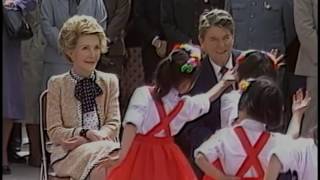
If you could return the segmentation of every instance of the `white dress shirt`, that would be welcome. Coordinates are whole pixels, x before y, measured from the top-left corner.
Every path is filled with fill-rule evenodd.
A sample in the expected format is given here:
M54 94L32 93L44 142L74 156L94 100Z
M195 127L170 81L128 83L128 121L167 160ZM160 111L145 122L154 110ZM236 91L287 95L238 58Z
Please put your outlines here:
M222 77L222 73L221 75L220 71L222 67L218 65L210 58L209 57L210 61L210 62L213 68L218 81L218 83L221 79ZM225 63L225 67L229 69L230 71L233 67L232 58L232 54L231 54L226 64Z
M130 101L129 106L124 119L124 124L129 122L133 124L137 127L137 133L144 134L148 133L153 127L157 125L160 121L159 115L154 101L151 95L149 90L149 86L143 86L136 89ZM166 113L168 113L176 106L178 102L182 99L184 100L184 104L181 110L175 118L169 124L172 136L176 135L181 129L186 122L193 120L209 111L210 104L209 97L205 94L201 94L193 96L187 96L187 95L180 97L178 91L175 89L171 89L171 91L165 96L162 99ZM162 131L155 135L158 137L164 137L164 132Z
M234 121L238 116L238 106L241 95L241 94L239 90L233 90L231 91L223 94L220 99L221 103L221 107L220 111L221 115L221 128L228 127L230 127Z

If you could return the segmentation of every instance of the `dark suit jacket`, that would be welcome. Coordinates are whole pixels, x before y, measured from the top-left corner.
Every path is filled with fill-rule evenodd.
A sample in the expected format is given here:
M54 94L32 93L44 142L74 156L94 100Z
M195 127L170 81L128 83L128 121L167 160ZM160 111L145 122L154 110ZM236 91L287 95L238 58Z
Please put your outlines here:
M214 8L224 9L225 4L225 0L206 0L209 2L205 2L205 0L161 0L161 23L167 40L171 43L178 43L187 42L191 39L193 43L198 44L198 30L199 18L203 11L206 9L210 10Z
M152 40L155 36L159 36L161 40L162 38L163 40L163 33L160 22L160 0L135 0L134 6L133 8L134 16L137 28L143 41L143 45L151 45Z
M220 98L210 103L210 108L208 113L191 122L187 123L184 127L175 138L176 142L180 147L187 157L192 166L199 178L202 176L202 172L199 169L194 163L193 152L197 148L206 140L213 134L214 134L216 130L221 128L220 113ZM213 68L210 62L209 57L205 57L202 62L201 71L199 77L190 93L192 95L208 92L207 91L211 88L218 82ZM240 51L236 50L232 50L233 63L237 57L240 55Z
M107 23L107 28L106 32L107 36L111 41L111 42L108 55L113 56L124 56L125 54L125 49L124 38L125 34L124 30L126 26L130 13L130 0L103 0L107 11L108 16Z

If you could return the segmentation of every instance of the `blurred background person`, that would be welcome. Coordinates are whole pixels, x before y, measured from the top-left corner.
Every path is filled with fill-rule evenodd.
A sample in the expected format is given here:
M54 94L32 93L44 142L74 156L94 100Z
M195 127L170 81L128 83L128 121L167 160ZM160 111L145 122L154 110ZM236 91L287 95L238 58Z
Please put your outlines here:
M46 48L46 42L40 27L40 8L41 4L39 2L34 10L27 13L26 17L32 28L34 34L32 38L24 41L22 41L22 53L23 67L24 83L25 103L24 101L25 109L25 120L27 133L29 141L29 146L30 156L28 162L29 165L33 166L40 167L41 159L40 143L39 120L39 97L41 93L41 86L43 74L43 62L45 58L44 51L45 46Z
M9 166L7 149L8 145L9 137L11 133L12 127L14 122L20 121L24 119L25 112L24 111L23 72L22 68L23 64L21 57L21 39L13 39L9 37L6 31L5 27L5 23L2 30L3 46L3 85L2 104L3 102L3 134L2 138L3 142L2 151L2 174L10 174L11 170ZM3 8L9 8L17 11L20 10L24 12L32 10L36 5L36 0L2 0Z
M225 0L166 0L161 0L161 22L163 30L165 35L165 39L169 42L169 49L171 49L175 43L181 43L188 43L187 42L199 45L198 36L198 28L199 18L205 9L210 10L215 8L220 9L224 9L226 4Z
M310 129L318 124L317 107L318 109L318 48L318 0L294 0L294 20L297 33L299 40L301 44L298 57L297 65L295 70L295 74L305 76L307 79L306 85L307 89L310 93L312 98L310 108L306 111L304 119L302 125L301 133L303 136L307 135Z
M154 1L146 0L135 0L133 11L134 16L136 20L136 26L139 32L139 36L142 40L142 61L144 70L145 84L151 84L154 74L157 65L164 56L166 55L167 45L161 25L160 18L160 4L161 0L152 0Z
M125 81L124 74L125 76L124 68L127 61L127 56L124 38L125 38L125 28L129 18L130 12L130 0L103 0L105 8L108 14L108 18L106 26L106 34L109 38L108 42L109 46L109 49L107 53L102 55L100 61L98 62L97 69L104 72L113 73L117 75L120 81L120 108L122 112L125 107L129 97L126 96L127 87L124 85L126 80Z

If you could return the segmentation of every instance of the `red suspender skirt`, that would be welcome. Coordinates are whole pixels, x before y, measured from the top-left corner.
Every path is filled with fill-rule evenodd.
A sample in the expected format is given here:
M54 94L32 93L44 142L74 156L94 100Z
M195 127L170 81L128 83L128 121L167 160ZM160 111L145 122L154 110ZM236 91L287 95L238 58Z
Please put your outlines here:
M169 124L177 115L183 107L184 101L180 101L169 114L166 114L162 101L161 100L154 100L160 117L160 123L155 126L145 135L137 134L126 157L121 164L110 172L106 180L195 180L197 179L190 165L182 152L175 143L171 135ZM163 130L164 130L166 137L157 137L154 135L158 133Z
M247 155L246 159L243 161L235 176L239 177L243 180L263 180L264 175L264 171L261 164L260 160L258 158L259 153L260 153L267 142L270 136L270 134L266 132L261 133L261 134L256 143L252 146L243 128L239 126L235 128L234 129ZM251 167L253 167L258 175L258 177L245 178L243 177ZM219 159L217 159L217 160L213 162L213 167L214 166L222 171L223 171L223 168ZM214 180L214 179L204 175L203 180Z

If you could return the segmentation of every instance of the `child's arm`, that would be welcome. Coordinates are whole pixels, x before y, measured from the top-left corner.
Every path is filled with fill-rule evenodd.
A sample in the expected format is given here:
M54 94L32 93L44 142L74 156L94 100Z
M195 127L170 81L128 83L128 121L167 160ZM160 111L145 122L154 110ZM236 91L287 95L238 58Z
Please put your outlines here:
M281 169L282 169L282 165L280 161L276 155L274 154L273 154L268 165L264 179L265 180L276 180L279 174Z
M236 69L235 68L232 70L230 70L226 72L221 81L220 81L215 85L208 91L205 93L208 95L209 99L211 102L215 100L222 94L225 89L231 85L235 80L235 73Z
M125 158L126 158L127 154L130 149L132 143L136 135L137 129L135 125L129 122L124 125L124 129L122 137L121 148L118 155L117 151L116 153L115 151L113 155L111 154L106 158L100 159L98 163L96 164L103 165L107 168L111 167L110 171L120 165Z
M122 139L121 145L121 149L119 155L119 161L121 162L126 156L136 135L137 129L135 125L131 123L126 123L124 129Z
M287 131L287 135L289 135L293 137L293 138L297 138L299 135L300 128L303 115L310 103L311 99L310 95L309 94L307 90L306 93L305 97L303 97L303 93L301 89L299 89L293 96L292 113L292 117Z
M222 172L211 164L210 163L207 158L206 158L204 154L200 153L198 153L195 158L195 161L199 168L208 176L215 179L224 180L233 180L240 179L240 178L228 176L224 175L223 172Z

